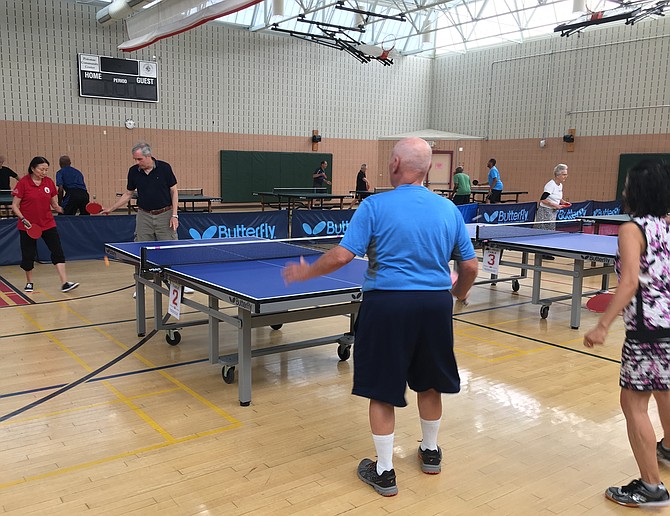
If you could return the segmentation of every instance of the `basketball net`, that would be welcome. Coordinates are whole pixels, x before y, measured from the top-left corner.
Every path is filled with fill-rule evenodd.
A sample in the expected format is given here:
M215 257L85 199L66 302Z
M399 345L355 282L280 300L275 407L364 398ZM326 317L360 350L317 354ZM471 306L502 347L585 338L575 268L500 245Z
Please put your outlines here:
M386 38L382 43L382 52L379 57L380 60L387 60L391 52L395 47L395 41L390 38Z

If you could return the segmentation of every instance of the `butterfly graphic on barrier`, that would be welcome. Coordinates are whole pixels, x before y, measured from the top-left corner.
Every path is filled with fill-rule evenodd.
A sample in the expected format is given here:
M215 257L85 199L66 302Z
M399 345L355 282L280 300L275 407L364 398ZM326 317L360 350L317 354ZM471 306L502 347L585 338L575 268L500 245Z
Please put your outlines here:
M302 228L304 232L308 235L317 235L323 231L326 227L326 225L327 225L325 221L321 221L314 226L314 228L310 227L309 224L305 223L302 224Z
M494 223L498 218L499 214L498 210L490 214L486 213L483 214L484 218L487 223Z
M190 228L189 231L190 236L195 240L200 240L209 239L213 238L218 230L218 226L211 226L203 231L202 236L195 228Z

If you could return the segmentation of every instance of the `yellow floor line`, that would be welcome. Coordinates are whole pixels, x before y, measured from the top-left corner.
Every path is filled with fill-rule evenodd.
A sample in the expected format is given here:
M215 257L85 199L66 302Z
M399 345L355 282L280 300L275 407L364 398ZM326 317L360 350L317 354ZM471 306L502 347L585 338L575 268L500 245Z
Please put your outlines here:
M116 402L125 404L139 416L142 420L163 437L164 442L104 458L59 469L42 474L26 477L9 482L0 484L1 489L19 484L76 471L122 458L154 450L241 427L242 423L217 406L164 371L158 371L158 373L184 391L221 416L230 423L226 426L193 434L178 438L174 437L131 401L137 397L127 397L117 389L107 380L101 383L117 397ZM64 352L89 372L93 370L91 367L51 332L47 331L32 317L23 308L23 314L37 329L41 331L57 345ZM130 349L108 333L93 325L93 329L125 350ZM87 324L95 324L71 308L69 304L64 307L76 317ZM143 357L139 353L135 353L137 359L149 367L157 367L154 363ZM38 415L35 419L40 419Z

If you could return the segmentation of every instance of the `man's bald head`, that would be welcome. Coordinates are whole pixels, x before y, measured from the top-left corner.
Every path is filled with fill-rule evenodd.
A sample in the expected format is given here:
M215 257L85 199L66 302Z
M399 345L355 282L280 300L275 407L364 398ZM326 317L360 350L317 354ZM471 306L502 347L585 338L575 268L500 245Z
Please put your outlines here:
M432 150L426 141L420 138L413 137L404 139L400 141L394 146L389 164L389 172L391 183L394 187L403 184L421 184L432 165Z

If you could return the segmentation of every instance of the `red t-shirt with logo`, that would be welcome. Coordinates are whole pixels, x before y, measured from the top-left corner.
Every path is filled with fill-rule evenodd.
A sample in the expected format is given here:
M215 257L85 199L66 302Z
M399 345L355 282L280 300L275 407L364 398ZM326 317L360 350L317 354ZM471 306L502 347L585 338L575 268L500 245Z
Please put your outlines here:
M39 187L33 182L31 174L27 174L20 179L12 192L12 195L21 199L20 208L22 214L31 224L34 223L45 230L57 227L51 210L51 201L52 197L57 196L57 189L53 180L47 177L43 178ZM27 230L19 218L17 226L19 230Z

